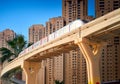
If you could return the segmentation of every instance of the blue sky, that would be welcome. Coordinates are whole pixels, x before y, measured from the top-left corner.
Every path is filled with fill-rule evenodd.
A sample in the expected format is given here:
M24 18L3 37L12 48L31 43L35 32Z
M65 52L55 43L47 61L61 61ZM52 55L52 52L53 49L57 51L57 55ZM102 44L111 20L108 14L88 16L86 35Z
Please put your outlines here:
M34 24L41 24L45 25L45 22L49 20L49 18L57 17L62 15L62 0L0 0L0 31L2 31L6 29L7 28L8 28L15 31L15 32L19 34L23 34L26 38L27 40L28 38L28 31L29 27L33 25ZM89 15L93 15L94 17L94 0L87 0L89 1L88 12Z

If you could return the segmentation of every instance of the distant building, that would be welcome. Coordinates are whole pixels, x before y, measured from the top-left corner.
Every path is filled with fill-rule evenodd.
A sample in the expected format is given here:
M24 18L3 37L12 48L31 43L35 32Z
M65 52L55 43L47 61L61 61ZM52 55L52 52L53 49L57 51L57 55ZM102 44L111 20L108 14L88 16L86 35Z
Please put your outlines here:
M88 11L87 13L88 9L88 0L62 0L62 17L64 17L66 22L66 24L67 24L77 19L86 20L90 21L94 19L92 16L92 19L89 15L88 17Z
M120 65L119 67L120 63L120 51L119 53L120 47L120 36L116 35L117 36L111 36L111 40L110 38L107 42L107 43L106 47L105 45L102 51L100 63L101 64L100 66L101 70L100 68L101 72L101 81L104 82L118 80L120 79L120 73L119 69L120 71ZM120 0L95 0L95 6L96 12L95 10L96 18L97 18L106 14L116 9L120 8Z
M63 81L63 77L64 79L63 74L64 68L63 70L64 64L63 66L64 60L64 58L62 52L61 55L57 56L59 57L48 58L46 61L46 84L54 84L55 80ZM48 22L46 22L45 35L46 36L47 36L52 33L63 27L65 25L65 21L63 17L53 17L55 18L50 18Z
M86 63L84 58L80 50L77 48L76 50L72 50L67 53L65 53L65 70L64 74L65 72L64 76L65 74L64 80L65 84L86 84L87 80L86 69ZM88 8L88 0L62 0L62 15L65 19L66 23L67 24L77 19L80 19L86 21L90 21L94 19L92 16L88 16L88 12L87 14Z
M37 25L32 25L29 29L29 41L30 43L34 43L38 41L44 37L44 31L45 27L43 25L39 24Z
M101 81L104 82L118 80L120 79L120 70L119 72L120 68L120 65L119 67L120 63L120 50L119 52L120 48L120 37L118 36L114 36L116 37L110 37L112 38L107 41L108 44L105 46L104 47L102 51L101 58L101 64L100 62L101 66L100 64L101 72Z
M86 69L86 63L84 58L80 50L78 48L75 50L70 51L67 53L65 53L65 64L64 69L65 67L65 73L64 71L65 75L64 73L65 76L64 79L65 77L64 81L65 79L64 83L67 84L87 84L87 76L86 72L87 74Z
M6 42L6 41L11 40L15 37L15 32L13 30L7 29L1 32L0 33L0 48L3 47L7 47L8 49L8 46Z
M72 22L73 21L77 19L83 19L81 20L85 19L85 16L87 16L87 0L62 0L62 15L65 19L66 23Z
M50 18L48 22L46 22L45 35L46 36L47 36L52 33L56 31L64 26L65 26L65 21L63 17L59 16L59 17Z
M96 17L98 17L103 16L103 15L108 13L116 9L120 8L120 0L95 0L95 13Z

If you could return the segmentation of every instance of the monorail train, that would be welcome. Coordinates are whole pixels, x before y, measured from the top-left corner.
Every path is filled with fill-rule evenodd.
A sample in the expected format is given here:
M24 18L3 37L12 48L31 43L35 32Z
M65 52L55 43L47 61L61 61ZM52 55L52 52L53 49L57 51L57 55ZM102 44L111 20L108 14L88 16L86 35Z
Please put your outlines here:
M65 34L71 32L71 31L80 27L85 23L81 20L79 19L77 20L76 20L70 23L62 28L60 28L60 29L45 37L40 40L29 47L22 51L19 55L20 56L21 56L29 52L33 49L37 48L39 46L46 44L46 43L51 41L59 37L60 37Z

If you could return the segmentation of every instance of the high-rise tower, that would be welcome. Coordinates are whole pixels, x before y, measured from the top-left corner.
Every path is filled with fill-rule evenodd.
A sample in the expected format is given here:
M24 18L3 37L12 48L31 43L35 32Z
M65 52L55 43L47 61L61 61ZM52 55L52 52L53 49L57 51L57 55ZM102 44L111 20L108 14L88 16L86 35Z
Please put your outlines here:
M119 8L120 8L120 0L95 0L95 6L96 12L95 10L96 15L95 13L96 17L104 16L102 15L106 14L107 14L107 13Z
M6 41L11 40L15 37L15 32L13 30L7 29L2 32L0 32L0 48L3 47L7 47L8 49L8 44L7 46Z
M64 18L59 16L59 17L50 18L48 22L46 22L45 35L46 36L56 31L64 26L65 26L65 22Z
M64 71L63 66L64 68L64 58L62 52L61 55L57 56L58 57L48 58L46 61L46 84L54 84L55 80L63 81L64 76L63 78ZM65 25L65 21L63 17L53 17L55 18L50 18L48 22L46 22L45 35L46 36L51 35L49 34L53 33L61 28Z
M119 67L120 63L120 51L119 53L120 47L120 36L118 35L114 36L111 36L111 40L110 38L107 42L107 43L106 47L105 45L102 51L100 63L101 65L100 64L101 72L100 70L101 74L101 81L104 82L111 81L115 81L120 79L120 74L119 69L120 71L120 65ZM106 14L116 9L120 8L120 0L95 0L95 6L96 12L95 10L96 18L97 18Z
M30 43L34 43L38 41L44 37L44 31L45 27L43 25L39 24L37 25L32 25L29 29L29 41Z
M112 38L107 41L107 45L105 46L104 47L102 51L100 63L101 72L100 70L101 74L101 81L104 82L111 81L115 81L120 79L120 70L119 72L120 68L120 65L119 67L120 63L120 51L119 53L120 47L120 37L118 36L114 36L116 37L110 37Z
M65 77L64 77L65 79L65 84L85 84L87 82L86 69L86 63L84 58L82 54L78 48L77 49L69 51L69 52L65 54L65 73L64 71L65 75L64 73ZM62 15L65 19L66 23L67 24L77 19L85 20L89 20L89 21L93 19L94 18L89 17L87 13L88 9L87 10L88 0L62 0ZM79 53L81 54L78 54Z
M62 0L62 16L64 17L67 24L72 21L77 20L75 19L80 19L85 20L85 19L87 15L87 2L88 4L87 0Z

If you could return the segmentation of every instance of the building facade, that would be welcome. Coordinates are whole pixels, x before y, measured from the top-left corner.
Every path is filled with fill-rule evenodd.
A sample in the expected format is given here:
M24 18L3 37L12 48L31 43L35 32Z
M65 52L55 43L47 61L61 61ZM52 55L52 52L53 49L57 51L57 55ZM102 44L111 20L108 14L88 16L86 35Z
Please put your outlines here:
M106 47L105 45L102 51L100 63L101 75L101 80L102 82L113 81L120 80L120 74L119 69L120 71L120 65L119 67L120 63L120 51L119 53L120 47L120 36L112 36L111 39L110 38L107 42L107 43ZM96 11L95 12L96 18L97 18L106 14L116 9L120 8L120 0L95 0L95 7Z
M62 17L64 17L66 22L66 24L67 24L77 19L85 20L90 21L94 19L92 16L88 16L88 11L87 13L88 9L88 0L62 0Z
M67 24L70 22L71 22L77 19L81 19L84 20L87 15L87 0L62 0L62 16L64 17Z
M86 67L86 63L84 58L81 52L77 47L76 50L69 51L68 53L65 53L65 73L64 71L65 75L64 79L65 77L64 81L65 79L64 83L67 84L87 84L87 80Z
M63 54L60 55L56 57L50 58L49 57L46 61L46 84L54 84L55 82L56 81L54 80L63 81L64 76L63 78L64 67L63 69L64 65L64 58ZM65 25L65 21L63 17L53 17L55 18L50 18L48 22L46 22L45 36L47 36L52 33L63 27Z
M120 51L119 53L120 47L120 36L117 36L113 37L107 41L107 45L105 46L104 47L102 51L100 63L102 65L100 66L101 72L101 81L103 82L112 81L116 81L120 80L120 74L119 69L120 71L120 65L119 67L120 63Z
M46 22L45 35L46 36L47 36L52 33L56 31L64 26L65 26L65 21L63 17L59 16L59 17L50 18L49 21Z
M29 29L29 41L30 43L34 43L38 41L44 37L44 31L45 27L43 25L39 24L37 25L32 25Z
M95 0L95 10L96 8L95 13L96 17L98 17L103 16L103 15L108 13L116 9L120 8L120 0Z
M69 51L68 53L65 53L65 73L64 71L65 75L64 80L65 84L86 84L87 81L86 64L85 60L82 54L78 48L77 49ZM66 23L67 24L77 19L85 20L90 21L94 19L94 18L90 16L89 17L87 12L88 10L88 0L62 0L62 15L65 19Z
M0 33L0 48L3 47L7 47L8 49L8 46L6 42L6 41L11 40L15 37L15 32L13 30L7 29L1 32Z

